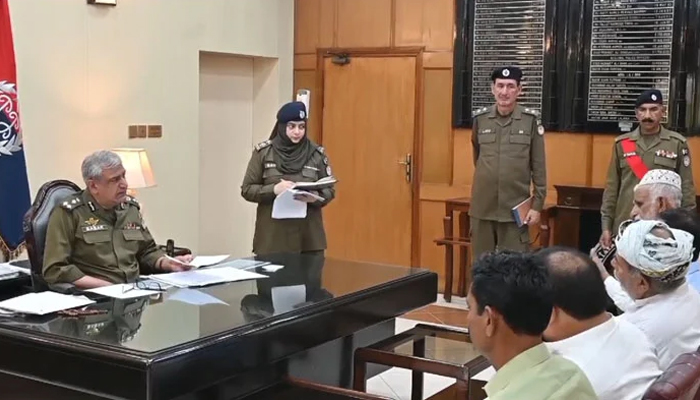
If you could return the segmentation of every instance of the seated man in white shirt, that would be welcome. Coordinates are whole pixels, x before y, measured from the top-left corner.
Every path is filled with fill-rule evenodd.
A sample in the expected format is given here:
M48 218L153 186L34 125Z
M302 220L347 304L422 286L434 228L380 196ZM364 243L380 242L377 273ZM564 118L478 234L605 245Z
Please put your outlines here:
M662 373L654 348L642 331L628 321L616 318L606 311L607 297L605 288L597 267L589 257L577 250L559 247L552 247L539 251L537 255L548 268L553 289L553 312L548 326L543 335L551 351L575 362L586 374L599 398L603 400L640 400L650 384Z
M598 399L589 381L577 364L560 356L551 354L542 340L542 334L548 324L552 310L552 292L547 269L533 254L503 251L497 253L485 254L476 261L472 269L472 282L467 298L468 311L467 324L473 344L491 363L497 371L484 388L490 400L581 400Z
M613 264L615 275L628 295L634 300L634 304L619 317L634 324L644 332L654 346L662 369L667 368L676 357L683 353L695 351L700 345L700 294L688 285L685 276L693 256L693 236L684 231L671 228L662 221L637 220L620 224L620 233L615 240L617 251Z
M680 209L682 193L681 178L676 172L669 170L656 169L648 171L638 185L634 189L634 204L630 216L633 220L664 220L670 227L683 230L695 236L695 230L685 229L692 225L688 219L672 215L670 221L662 217L666 213L676 211L695 214L695 210ZM633 301L621 287L619 282L615 278L611 277L601 264L594 249L589 253L600 269L608 294L620 311L626 310L633 305ZM691 265L688 274L688 281L696 290L700 290L700 274L698 274L698 262L694 261ZM696 249L693 260L697 260L700 246L696 245Z

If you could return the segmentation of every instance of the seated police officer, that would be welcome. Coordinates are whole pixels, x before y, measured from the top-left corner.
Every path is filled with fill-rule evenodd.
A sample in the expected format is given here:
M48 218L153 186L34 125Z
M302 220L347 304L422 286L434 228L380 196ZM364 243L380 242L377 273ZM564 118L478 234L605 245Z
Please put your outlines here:
M48 224L44 257L43 276L47 284L71 283L80 288L87 289L119 283L134 282L142 271L150 273L188 270L192 255L176 257L181 263L166 257L165 253L159 249L143 221L138 202L126 194L128 186L121 160L117 154L109 151L98 151L86 157L82 164L82 175L87 188L66 199L53 210Z

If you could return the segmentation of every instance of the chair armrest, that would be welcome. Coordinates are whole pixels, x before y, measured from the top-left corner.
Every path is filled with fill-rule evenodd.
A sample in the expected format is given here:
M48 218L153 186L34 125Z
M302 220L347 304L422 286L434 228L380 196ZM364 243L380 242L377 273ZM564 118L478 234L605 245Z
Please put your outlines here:
M70 283L57 283L59 284L55 284L49 285L49 290L64 294L78 294L83 292L74 285Z
M390 398L347 389L339 388L315 383L295 378L287 377L285 381L294 386L336 395L346 396L350 399L369 400L391 400Z

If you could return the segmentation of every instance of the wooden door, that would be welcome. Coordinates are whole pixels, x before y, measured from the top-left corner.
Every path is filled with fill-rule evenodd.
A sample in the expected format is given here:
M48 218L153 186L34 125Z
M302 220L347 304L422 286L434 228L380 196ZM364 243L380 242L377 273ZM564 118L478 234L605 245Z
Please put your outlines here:
M401 164L409 154L413 160L416 86L416 57L351 57L348 65L336 65L328 58L324 60L323 118L322 143L328 153L334 174L339 180L336 189L336 199L323 212L328 241L327 256L348 260L377 262L409 266L411 262L412 210L412 182L407 179L405 165Z

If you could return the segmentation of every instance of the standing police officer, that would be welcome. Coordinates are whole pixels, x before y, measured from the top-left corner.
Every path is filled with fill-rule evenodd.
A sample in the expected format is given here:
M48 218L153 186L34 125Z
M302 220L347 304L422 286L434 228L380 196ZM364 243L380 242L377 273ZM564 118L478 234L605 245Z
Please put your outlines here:
M305 104L301 102L286 103L278 112L276 124L269 139L256 145L248 165L241 187L242 197L247 201L257 203L255 230L253 242L253 252L257 255L268 255L274 253L324 252L327 245L321 210L335 197L335 188L331 185L320 189L316 192L323 200L303 195L296 197L300 201L308 202L306 218L297 219L272 219L272 208L276 196L293 187L298 182L313 182L332 175L330 164L323 148L309 139L306 134L307 114Z
M492 92L497 102L492 106L480 109L473 114L472 140L475 168L470 207L472 246L475 260L482 253L496 249L527 250L530 244L528 225L538 223L546 195L546 175L544 133L539 114L534 110L524 108L517 104L517 99L522 90L521 82L522 70L513 66L495 69L492 74ZM513 217L512 208L530 197L531 182L535 185L532 206L525 218L523 227L519 227Z
M630 218L630 213L633 207L634 188L649 169L665 169L674 171L681 176L682 195L681 208L696 208L696 194L691 167L691 158L685 137L676 132L665 129L661 124L665 111L660 90L653 89L643 92L635 102L636 114L639 125L636 129L616 138L608 171L606 185L603 196L601 211L602 233L600 240L602 246L609 248L621 222Z

